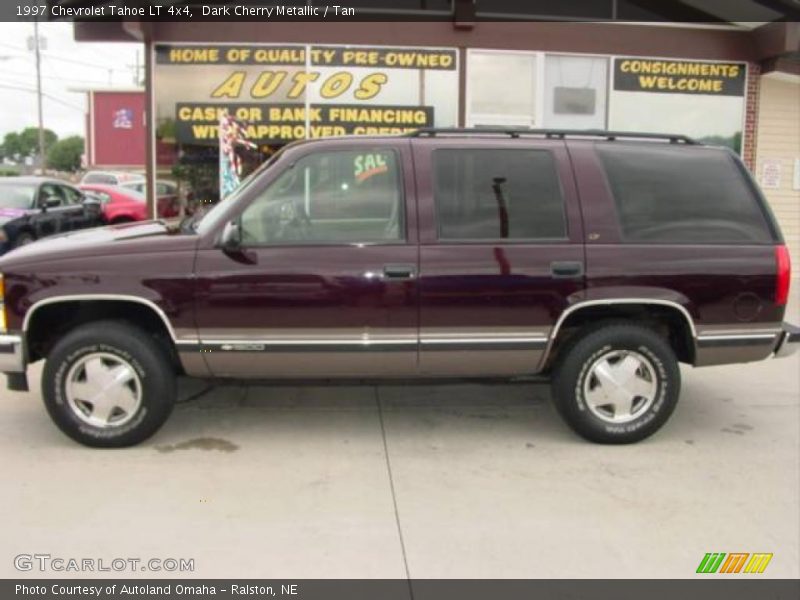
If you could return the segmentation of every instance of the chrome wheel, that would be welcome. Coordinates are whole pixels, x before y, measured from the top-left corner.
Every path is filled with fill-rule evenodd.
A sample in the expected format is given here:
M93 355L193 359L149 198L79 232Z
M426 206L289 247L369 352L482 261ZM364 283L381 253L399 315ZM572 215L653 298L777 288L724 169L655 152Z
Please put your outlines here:
M606 422L618 424L633 421L647 411L655 400L658 387L658 382L655 368L649 359L637 352L626 350L615 350L606 353L596 360L589 369L583 385L583 395L589 410L597 417Z
M130 421L140 408L142 400L142 386L138 375L133 367L123 359L110 353L92 353L83 357L70 368L65 381L65 391L67 402L72 411L81 421L98 428L118 427Z

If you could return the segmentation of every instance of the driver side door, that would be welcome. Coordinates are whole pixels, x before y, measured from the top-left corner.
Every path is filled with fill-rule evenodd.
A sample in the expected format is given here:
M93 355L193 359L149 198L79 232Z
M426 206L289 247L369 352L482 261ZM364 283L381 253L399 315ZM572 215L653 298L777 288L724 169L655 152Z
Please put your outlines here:
M33 215L32 221L37 239L64 232L69 230L65 198L59 186L53 182L45 182L40 185L36 200L36 208L38 212Z
M397 377L417 372L417 255L416 218L409 144L406 139L373 145L343 141L338 145L313 146L302 155L285 159L273 168L284 169L266 189L260 190L234 220L239 233L236 248L211 247L198 249L196 316L202 354L214 376L262 378Z

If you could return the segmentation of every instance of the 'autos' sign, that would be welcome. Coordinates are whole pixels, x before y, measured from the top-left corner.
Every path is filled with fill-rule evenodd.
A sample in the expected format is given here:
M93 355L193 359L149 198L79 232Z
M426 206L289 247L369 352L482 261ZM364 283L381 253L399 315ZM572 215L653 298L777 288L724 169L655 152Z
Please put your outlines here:
M458 52L454 48L374 46L235 44L229 45L159 45L155 47L156 63L154 73L157 131L161 139L195 146L216 145L220 111L227 109L246 129L250 139L259 144L281 144L296 139L358 134L377 135L402 133L423 127L456 125L458 115Z

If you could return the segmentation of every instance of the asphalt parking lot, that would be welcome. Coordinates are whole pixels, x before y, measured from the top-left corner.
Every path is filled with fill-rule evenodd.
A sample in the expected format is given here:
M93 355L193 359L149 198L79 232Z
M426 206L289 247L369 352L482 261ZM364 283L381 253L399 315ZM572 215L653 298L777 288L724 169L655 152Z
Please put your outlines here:
M0 577L41 576L15 570L13 557L21 553L44 553L66 558L166 557L195 559L194 577L335 578L496 578L691 577L706 552L771 552L775 555L762 577L799 577L800 565L800 355L779 361L683 371L683 396L670 422L655 437L633 446L607 447L585 443L566 429L549 403L549 388L542 384L354 387L224 386L180 404L165 427L147 443L132 449L105 451L86 449L65 438L49 421L38 395L39 364L31 368L32 393L0 392L0 455L2 459ZM194 396L203 386L186 381L182 397ZM790 318L800 322L795 298ZM86 576L80 573L47 573L51 576ZM154 576L182 576L178 573L148 573Z

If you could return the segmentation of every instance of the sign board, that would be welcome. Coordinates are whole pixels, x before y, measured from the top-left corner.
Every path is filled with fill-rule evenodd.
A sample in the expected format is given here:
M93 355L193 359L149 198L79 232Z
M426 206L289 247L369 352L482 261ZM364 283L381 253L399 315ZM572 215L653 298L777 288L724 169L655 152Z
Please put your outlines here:
M614 89L621 91L637 91L657 93L696 94L726 96L744 96L746 70L745 65L738 63L724 63L654 59L629 57L622 57L614 59Z
M795 158L794 163L793 184L792 189L796 191L800 191L800 158Z
M158 45L155 49L156 64L185 65L236 65L305 66L308 62L311 66L421 69L432 70L457 70L457 53L455 49L401 48L346 46L304 46L204 45L185 45L180 46Z
M764 159L762 162L762 168L760 184L763 189L779 189L781 186L781 161L778 159Z
M286 142L305 137L306 110L303 105L285 103L281 104L254 104L178 103L176 107L176 138L183 143L202 145L216 145L219 138L218 126L221 114L226 111L242 123L249 139L255 143ZM323 104L311 106L309 110L309 126L308 137L313 138L358 134L391 134L431 126L434 120L434 108L429 106L419 107Z
M458 118L458 51L454 48L268 44L197 45L175 45L157 44L155 48L154 90L158 139L185 145L206 146L217 144L220 111L227 109L246 128L249 138L260 145L281 144L298 139L358 134L376 135L404 133L421 127L456 126Z

